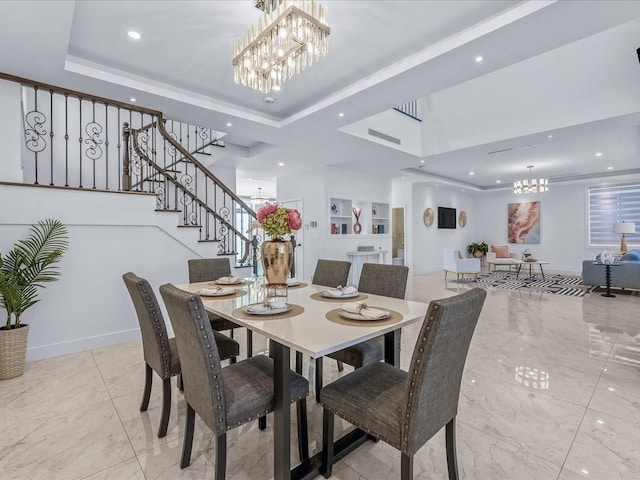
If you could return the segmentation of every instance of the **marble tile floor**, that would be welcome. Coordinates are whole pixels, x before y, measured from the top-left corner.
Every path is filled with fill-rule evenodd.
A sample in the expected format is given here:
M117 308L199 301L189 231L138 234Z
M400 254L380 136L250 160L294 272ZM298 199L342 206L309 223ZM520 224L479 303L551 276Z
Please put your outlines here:
M604 298L597 292L581 298L491 288L468 354L461 390L457 438L459 468L462 479L565 480L640 479L640 306L640 292L622 292L615 298ZM131 342L27 364L24 376L0 384L0 478L31 480L49 479L126 480L151 479L212 479L215 454L211 432L198 420L191 466L183 471L179 467L185 407L181 392L173 388L173 408L167 436L159 440L156 435L160 413L160 381L156 378L148 412L138 411L143 381L141 342ZM271 418L267 430L260 432L254 422L228 433L228 480L270 479L273 471ZM399 479L400 453L382 442L365 444L334 467L334 480L368 480ZM443 480L447 478L444 435L441 431L415 455L415 479ZM444 282L442 273L410 276L407 298L425 301L452 295L472 287L466 283ZM317 451L321 443L321 409L308 397L311 451ZM418 325L403 330L402 367L407 369ZM325 360L325 382L335 379L339 375L334 362ZM296 462L295 428L292 424L292 459ZM338 421L336 432L348 428L347 422ZM305 370L313 378L311 361Z

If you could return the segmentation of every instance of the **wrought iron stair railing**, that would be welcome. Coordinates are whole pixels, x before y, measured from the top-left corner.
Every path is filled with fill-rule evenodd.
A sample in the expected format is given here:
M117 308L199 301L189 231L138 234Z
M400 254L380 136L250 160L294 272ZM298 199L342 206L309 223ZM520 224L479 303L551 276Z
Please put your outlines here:
M194 127L173 121L163 121L160 116L158 121L133 130L126 123L123 130L123 139L125 146L125 165L130 164L129 182L133 179L143 179L133 183L139 191L147 191L155 193L157 197L157 210L182 213L180 226L198 228L201 242L218 242L218 255L237 255L238 264L255 266L257 257L256 247L259 240L258 231L253 236L248 233L256 216L252 209L233 192L196 158L180 141L174 130L178 123L180 129Z
M236 255L236 265L256 268L257 250L262 231L247 232L256 216L255 212L200 162L191 152L198 153L209 144L219 143L217 138L206 137L207 130L184 123L164 119L161 112L130 104L1 73L0 79L20 84L25 138L22 151L23 183L41 186L102 191L135 191L155 194L158 210L180 212L180 225L199 229L199 241L218 241L218 254ZM125 144L122 136L123 126L135 140Z

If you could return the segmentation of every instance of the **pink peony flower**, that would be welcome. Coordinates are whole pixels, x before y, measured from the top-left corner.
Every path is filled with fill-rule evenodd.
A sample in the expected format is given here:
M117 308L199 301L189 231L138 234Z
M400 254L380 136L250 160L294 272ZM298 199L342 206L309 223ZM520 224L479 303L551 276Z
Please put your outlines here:
M261 224L264 220L264 218L271 214L275 212L278 208L277 204L268 204L258 210L257 215L257 221Z
M297 209L292 209L288 211L288 225L291 230L295 231L299 230L302 226L302 219L300 213Z

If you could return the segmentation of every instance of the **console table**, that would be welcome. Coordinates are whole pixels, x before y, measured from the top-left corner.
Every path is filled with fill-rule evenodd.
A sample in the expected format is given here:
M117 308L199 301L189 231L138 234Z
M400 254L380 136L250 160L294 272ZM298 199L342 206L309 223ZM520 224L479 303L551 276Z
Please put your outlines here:
M352 263L349 282L350 285L357 286L359 282L363 262L364 263L386 263L385 255L389 252L385 250L374 250L372 251L363 251L347 252L348 259Z

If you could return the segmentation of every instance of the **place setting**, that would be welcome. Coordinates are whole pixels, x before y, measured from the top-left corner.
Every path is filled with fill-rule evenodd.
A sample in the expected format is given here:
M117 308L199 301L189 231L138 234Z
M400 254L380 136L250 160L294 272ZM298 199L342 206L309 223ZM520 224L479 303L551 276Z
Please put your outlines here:
M344 302L361 301L369 298L367 294L359 292L357 288L352 286L337 286L339 287L324 290L314 293L309 297L315 300L329 302Z
M339 308L334 309L326 313L326 318L333 322L345 325L375 326L384 325L389 325L402 320L403 316L399 312L379 307L371 306L361 301L360 303L346 304Z
M264 301L248 305L235 309L232 313L233 316L244 319L250 320L254 320L258 318L265 319L276 319L293 317L299 315L304 312L304 307L297 305L288 303L283 299L271 298Z
M288 288L290 289L303 288L308 286L309 285L294 277L292 277L287 279L286 283Z
M223 287L217 286L215 287L205 287L201 288L195 292L202 297L211 298L222 297L226 299L229 298L239 297L247 294L245 291L238 289L230 287Z
M233 275L227 275L229 276L224 276L217 279L212 282L208 282L208 285L214 286L225 285L249 285L253 283L253 281L244 279Z

